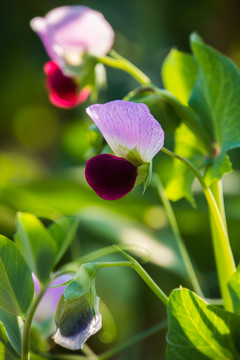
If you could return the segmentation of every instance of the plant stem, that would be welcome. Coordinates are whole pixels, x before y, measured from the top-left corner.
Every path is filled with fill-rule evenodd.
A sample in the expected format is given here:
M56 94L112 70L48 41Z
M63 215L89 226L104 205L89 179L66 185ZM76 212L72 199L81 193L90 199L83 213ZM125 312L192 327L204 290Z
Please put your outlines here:
M119 266L128 266L134 269L140 276L149 287L155 293L165 306L167 306L168 302L168 298L167 296L154 281L149 275L136 260L126 253L121 249L117 247L116 247L121 254L129 260L129 262L121 262L124 264ZM109 264L115 264L113 263L101 263L104 265L101 267L110 266ZM121 263L120 261L119 264Z
M180 231L170 202L167 197L163 186L159 177L157 174L153 174L152 181L153 179L154 184L156 187L161 200L164 207L171 227L176 240L176 242L184 262L185 267L189 278L192 284L194 290L199 296L204 297L193 267L188 253L180 233Z
M110 358L118 353L135 344L158 332L162 330L167 327L167 321L164 321L134 336L122 344L119 345L113 348L98 356L98 360L105 360Z
M199 181L202 187L205 196L208 203L211 218L211 222L213 229L213 239L215 256L220 287L221 292L224 302L224 306L226 310L232 311L233 307L229 292L227 283L230 277L235 271L235 265L233 257L231 248L229 242L227 230L223 219L217 203L210 189L206 184L203 178L200 173L193 165L193 164L186 159L176 154L165 148L162 148L162 151L166 154L183 162L192 171Z
M126 72L136 79L140 84L145 85L149 85L152 81L139 69L128 60L121 56L120 55L116 56L116 52L114 52L115 56L115 58L109 56L97 57L97 60L103 64L113 68L116 68L122 70Z
M33 318L34 314L39 303L47 288L49 284L50 280L43 285L31 306L25 321L23 331L22 353L22 355L21 360L28 360L29 358L29 341L30 335L31 325Z
M226 257L226 250L223 246L219 246L218 234L218 230L215 223L211 212L210 215L210 219L214 251L216 264L218 271L220 286L221 289L225 289L230 278L235 270L235 266L233 258L234 257L230 258ZM226 231L227 232L225 212L223 200L222 184L221 181L216 181L211 185L211 189L223 221L225 225ZM231 297L227 287L226 294L224 300L224 304L226 309L233 312L233 306ZM226 265L227 260L229 264ZM227 243L229 244L229 239Z

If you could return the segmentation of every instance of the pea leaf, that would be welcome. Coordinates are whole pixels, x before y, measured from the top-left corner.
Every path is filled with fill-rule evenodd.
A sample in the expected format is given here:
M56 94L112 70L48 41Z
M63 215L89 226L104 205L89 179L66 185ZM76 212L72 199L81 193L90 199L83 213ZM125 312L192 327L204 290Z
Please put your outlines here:
M162 72L163 81L165 86L183 105L188 106L188 102L197 77L198 65L195 59L192 55L184 53L174 49L169 53L164 62ZM187 158L197 167L201 166L206 152L204 145L196 136L197 129L196 129L187 122L183 115L182 118L183 124L175 131L175 152L179 155ZM166 192L169 199L176 201L184 197L194 205L195 204L191 189L194 176L190 170L183 163L176 159L174 159L170 178L166 188ZM193 122L196 118L196 123L198 125L200 120L197 116L193 120Z
M217 307L209 305L188 289L183 289L174 290L170 295L168 305L168 322L169 326L167 340L167 360L187 359L202 360L208 359L229 360L235 360L240 359L239 337L240 333L240 317L232 313L223 310Z
M191 45L194 57L190 57L177 52L170 53L165 62L163 69L163 75L165 86L184 104L188 103L191 109L193 109L197 115L202 127L207 132L210 143L201 143L201 149L197 152L193 141L190 145L183 129L176 140L176 152L183 157L187 146L188 159L194 162L197 154L198 156L197 163L198 167L206 166L205 180L209 185L214 181L222 178L224 174L231 171L231 163L227 154L229 150L240 146L240 74L238 69L231 60L209 46L204 44L200 37L195 34L191 34ZM169 197L176 200L182 196L192 200L191 188L192 178L189 174L189 170L180 172L181 179L180 183L184 184L184 188L176 194L171 195L179 171L184 165L174 166L172 183L168 190ZM195 137L195 143L199 143L199 136L201 132L188 125L189 129L194 133L191 137ZM196 63L198 72L196 78Z
M15 243L4 237L5 236L0 235L0 276L1 280L0 285L0 307L9 312L13 314L22 316L25 315L33 299L34 293L34 287L31 272L24 259L20 253Z
M240 146L240 73L236 65L228 58L209 46L205 45L198 35L192 34L190 39L192 50L196 58L199 65L198 75L196 83L189 101L189 105L196 111L212 139L213 153L212 163L208 170L207 179L210 183L216 179L220 179L224 173L231 171L231 164L229 160L226 156L227 151Z
M231 277L228 283L228 285L231 297L233 302L234 312L239 315L240 315L240 265L238 265L237 269L235 272Z
M0 309L0 340L8 349L10 351L14 350L18 355L21 355L21 335L17 317L8 312L1 308Z
M173 49L169 53L164 62L162 69L162 76L165 88L169 91L182 103L188 107L188 101L190 96L197 77L198 66L196 61L192 55Z
M75 235L79 221L77 217L65 217L61 218L52 224L48 229L48 231L51 236L54 240L57 246L57 254L55 258L54 265L56 265L59 261L67 249L70 245Z
M19 213L17 216L17 231L15 235L15 240L22 254L32 270L40 281L43 282L49 277L50 272L53 267L55 259L57 252L57 247L55 242L47 230L40 221L37 217L29 213Z

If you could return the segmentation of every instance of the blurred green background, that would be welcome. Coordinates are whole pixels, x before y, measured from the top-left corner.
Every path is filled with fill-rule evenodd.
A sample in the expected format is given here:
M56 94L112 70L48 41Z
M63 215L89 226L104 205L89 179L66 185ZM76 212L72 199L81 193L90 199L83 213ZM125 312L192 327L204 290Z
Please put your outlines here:
M79 4L86 5L102 12L116 32L114 49L141 68L156 83L161 85L160 71L162 62L172 47L189 52L189 36L192 31L197 31L207 43L231 57L239 66L240 62L240 2L236 0L162 0L102 1L9 0L2 9L1 34L1 58L0 185L0 233L12 238L15 230L15 212L20 211L29 211L43 218L55 219L62 214L66 215L78 213L81 219L78 234L64 261L114 243L130 244L136 253L146 247L145 256L152 254L151 260L144 267L168 295L174 287L189 285L164 211L155 191L151 186L142 197L142 188L138 187L123 199L115 202L108 202L101 199L88 187L84 179L84 165L90 146L87 130L91 122L85 114L85 108L90 102L71 110L59 109L50 104L44 86L43 65L48 59L40 40L29 26L29 21L36 16L42 16L55 7ZM131 269L115 269L111 271L102 270L97 280L97 290L108 310L103 306L105 328L88 342L99 353L166 318L165 308ZM182 234L198 272L203 290L207 297L218 297L219 293L216 276L208 220L207 206L201 192L196 188L197 209L193 209L185 200L173 205ZM240 199L239 150L234 150L230 155L236 173L224 177L224 185L229 231L235 258L239 262L240 246L239 241ZM163 331L112 358L119 360L165 359L165 335ZM138 84L133 79L118 70L107 69L108 87L99 94L98 103L122 98ZM154 164L164 182L168 179L171 160L159 153ZM166 140L168 146L173 147L172 134L168 134ZM120 257L110 255L109 261Z

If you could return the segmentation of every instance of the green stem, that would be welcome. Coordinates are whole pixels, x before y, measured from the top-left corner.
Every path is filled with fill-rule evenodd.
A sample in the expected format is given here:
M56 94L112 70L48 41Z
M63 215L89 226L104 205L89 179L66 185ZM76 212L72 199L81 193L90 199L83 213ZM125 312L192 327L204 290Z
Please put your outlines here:
M232 274L235 272L235 265L233 257L231 248L229 243L228 234L226 229L225 224L220 211L217 203L210 189L206 184L203 178L198 170L187 159L180 156L176 154L165 148L162 148L162 151L166 154L174 158L176 158L185 163L197 178L201 185L209 207L211 219L211 223L213 227L214 236L213 237L215 256L220 287L221 293L224 300L224 305L226 310L232 311L233 307L232 302L230 297L227 283Z
M136 79L140 84L145 85L149 85L152 81L139 69L129 61L121 56L120 55L116 56L116 52L114 52L115 56L115 58L109 56L97 57L96 59L103 64L113 68L116 68L124 71L128 73Z
M98 356L98 360L104 360L108 359L122 351L131 346L139 342L156 333L162 330L167 327L167 321L164 321L134 336L122 344L119 345L113 348Z
M28 360L29 358L29 342L31 326L34 314L38 305L48 286L50 281L47 281L41 289L31 306L25 321L23 331L22 353L22 355L21 360Z
M74 273L78 271L80 266L85 263L91 262L99 258L115 253L119 251L118 248L115 247L111 245L91 252L91 253L84 255L73 261L66 264L59 269L54 275L57 277L68 272L72 272ZM133 250L136 246L124 244L120 244L119 247L124 250ZM143 249L146 251L145 247ZM141 246L138 247L141 249ZM144 259L144 257L141 258Z
M225 225L226 230L227 230L227 226L225 210L224 202L223 193L222 181L220 179L219 181L215 181L211 184L210 188L212 192L219 209L220 212Z
M216 264L218 271L220 286L224 291L230 278L235 270L235 266L233 258L232 259L226 256L226 250L223 246L219 246L218 231L216 224L213 218L212 213L210 213L210 220L214 251ZM211 189L223 221L225 226L226 232L227 232L225 212L222 193L222 186L221 181L216 181L211 185ZM227 289L224 300L224 304L226 309L233 312L233 306L231 297L227 287ZM225 265L228 261L227 266ZM227 238L228 242L229 244L229 240Z
M171 227L176 240L176 242L184 262L187 273L192 284L194 290L199 296L204 297L193 267L188 253L180 233L180 231L170 202L167 197L163 186L159 177L157 174L153 174L152 181L153 179L154 184L156 187L161 200L164 207Z
M129 262L121 262L124 264L119 266L128 266L134 269L140 276L149 287L155 293L165 306L167 306L168 302L168 298L167 296L159 287L149 275L136 260L126 253L121 249L117 247L116 247L121 254L129 260ZM102 263L106 265L102 266L108 266L107 264L112 264L110 263Z

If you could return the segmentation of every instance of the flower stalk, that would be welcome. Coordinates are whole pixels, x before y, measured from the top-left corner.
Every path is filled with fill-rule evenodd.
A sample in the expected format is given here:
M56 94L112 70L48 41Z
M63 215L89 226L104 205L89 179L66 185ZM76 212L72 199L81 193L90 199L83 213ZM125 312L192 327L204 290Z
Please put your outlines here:
M203 178L198 170L187 159L180 156L163 147L162 150L164 153L183 162L192 171L199 181L201 185L209 207L213 237L213 241L214 251L217 268L219 283L222 296L224 301L224 305L225 309L229 311L233 311L233 305L230 296L228 288L228 281L231 276L235 271L236 268L232 252L229 241L227 230L219 207L221 203L217 203L213 194L210 188L206 184ZM219 193L215 198L220 199Z
M155 173L152 177L153 184L155 185L161 200L164 207L171 227L178 247L184 262L185 268L188 275L189 279L192 284L194 290L199 296L204 297L199 283L192 264L188 253L182 238L180 232L174 213L171 205L166 195L164 188L158 175Z

